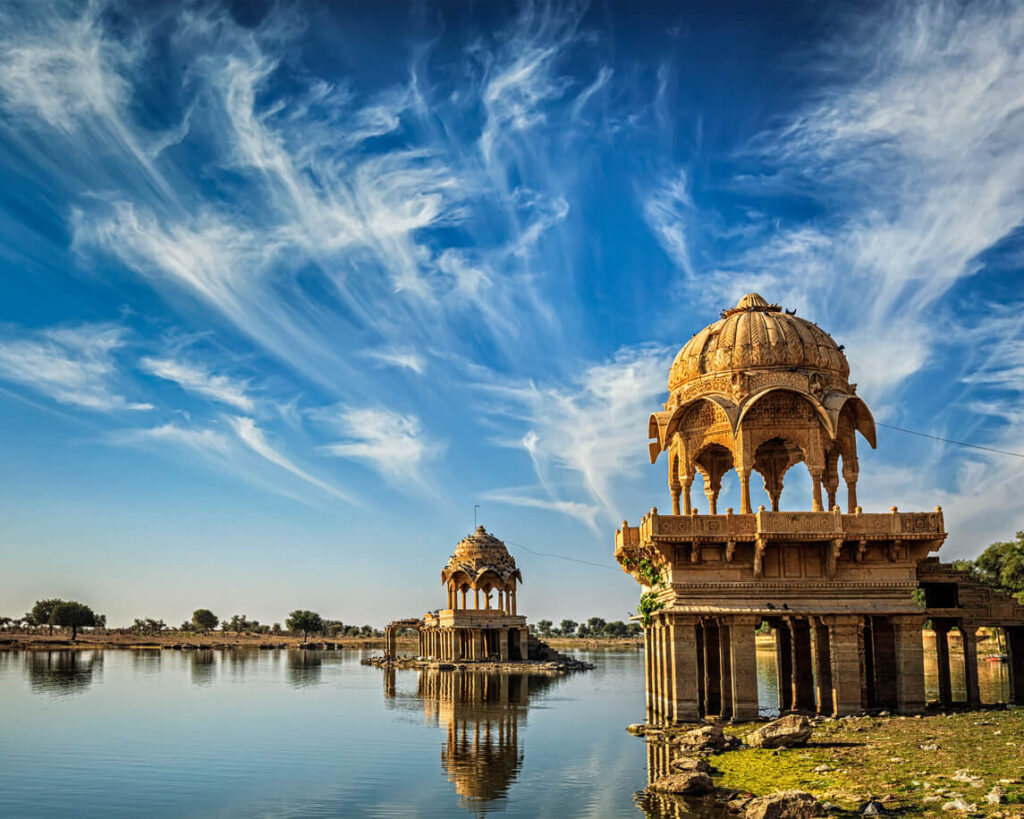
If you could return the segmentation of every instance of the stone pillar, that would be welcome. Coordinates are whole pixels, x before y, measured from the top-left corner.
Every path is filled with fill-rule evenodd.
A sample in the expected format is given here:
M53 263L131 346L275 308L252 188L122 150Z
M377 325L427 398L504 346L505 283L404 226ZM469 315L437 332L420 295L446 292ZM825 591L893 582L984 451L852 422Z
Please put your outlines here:
M1004 628L1008 656L1009 676L1009 702L1020 705L1024 703L1024 626L1011 626Z
M758 697L755 630L760 621L759 617L729 617L729 633L731 677L732 720L737 721L754 720L758 715Z
M792 653L793 701L795 709L803 711L815 711L810 627L806 618L792 618L789 622L792 638Z
M720 669L721 715L726 718L731 717L733 710L733 702L732 693L733 689L730 639L731 633L728 619L722 618L718 619L719 630L720 658Z
M517 616L517 591L513 585L511 592L511 610L510 612L512 616Z
M654 659L653 668L655 684L654 695L654 708L657 722L661 723L667 720L666 697L666 686L665 682L666 668L664 653L664 628L660 618L655 623L653 631Z
M486 659L484 655L483 634L481 629L473 629L473 660L480 661Z
M875 705L884 708L898 708L898 698L895 625L890 618L882 616L873 616L870 618L873 650Z
M510 659L509 648L508 629L502 628L499 632L499 657L501 661L506 662Z
M922 628L925 618L924 614L895 616L891 618L895 631L897 709L903 713L921 713L925 707L923 644Z
M462 659L462 629L453 629L453 650L452 657L454 660L458 660Z
M673 719L678 722L696 722L699 718L699 713L697 696L696 631L696 618L675 616L671 623L671 654L670 658L671 678L671 698L673 702Z
M963 640L964 666L967 697L967 703L970 708L981 704L978 676L977 649L977 626L969 622L961 622L961 629Z
M949 622L933 619L932 624L935 635L939 696L939 701L943 708L949 708L952 704L951 673L948 642Z
M692 477L686 476L682 482L682 515L691 515L691 493Z
M752 510L750 498L750 469L738 469L741 487L741 514L751 514Z
M779 710L783 713L794 709L793 688L792 641L788 623L784 620L779 620L775 626L776 660L777 679L779 699Z
M811 472L812 482L812 511L823 511L822 494L822 479L823 475L821 470L816 470Z
M652 637L652 628L649 626L643 629L644 649L645 695L646 720L653 723L653 677L652 662L653 658Z
M672 515L680 515L680 507L681 485L671 485L670 489L672 504Z
M862 689L860 647L860 635L861 629L860 618L855 615L833 615L821 618L828 628L829 644L831 660L832 702L833 715L838 717L859 713L862 709Z
M719 628L715 620L707 619L704 624L705 651L704 656L705 680L705 716L716 716L721 715L721 656Z
M479 610L479 589L474 587L474 609Z
M704 625L702 620L698 619L695 627L696 641L696 667L697 689L697 698L698 712L700 717L705 716L706 712L704 706L706 695L706 680L705 665L704 661L705 653Z
M856 476L851 477L847 477L846 480L848 495L848 514L855 514L857 507L857 499L856 488L857 480Z
M815 692L817 703L817 713L821 716L832 716L835 708L833 692L831 650L828 628L818 617L812 621L815 667Z

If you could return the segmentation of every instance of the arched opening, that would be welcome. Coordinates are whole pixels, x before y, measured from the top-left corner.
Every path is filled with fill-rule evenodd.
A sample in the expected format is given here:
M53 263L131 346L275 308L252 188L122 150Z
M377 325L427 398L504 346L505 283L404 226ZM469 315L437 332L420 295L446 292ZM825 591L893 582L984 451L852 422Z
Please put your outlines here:
M791 466L804 460L803 450L795 443L782 437L773 437L760 444L754 452L753 469L762 477L765 491L769 494L771 511L779 511L785 473Z
M718 514L717 507L722 484L722 477L733 468L733 456L729 449L719 444L710 444L703 449L695 460L696 466L702 477L704 488L704 492L709 504L709 514Z

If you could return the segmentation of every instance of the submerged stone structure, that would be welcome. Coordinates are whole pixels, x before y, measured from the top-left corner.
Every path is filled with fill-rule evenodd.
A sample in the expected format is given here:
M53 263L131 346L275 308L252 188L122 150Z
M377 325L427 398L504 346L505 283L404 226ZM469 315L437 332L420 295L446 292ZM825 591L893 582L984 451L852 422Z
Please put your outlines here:
M441 581L446 590L446 607L426 614L421 620L402 620L391 623L385 628L385 658L396 657L396 632L403 627L419 630L419 657L442 661L516 661L530 659L530 639L525 617L517 613L517 584L522 583L522 575L503 542L479 526L474 533L461 540L441 573Z
M758 716L755 631L765 621L775 634L780 710L844 716L872 706L916 713L925 707L922 626L932 612L920 604L921 589L943 604L935 622L959 626L966 636L984 623L1005 627L1011 654L1012 697L1024 702L1024 613L1011 602L1001 607L1001 617L983 617L950 591L920 583L946 536L942 511L865 513L857 503L857 433L875 448L875 424L868 406L858 396L843 349L821 328L751 292L682 347L670 370L668 401L649 420L650 462L666 453L672 514L663 516L654 508L634 527L624 521L616 536L616 560L643 586L648 718L654 721L694 721L711 715L743 721ZM811 487L807 511L781 511L780 500L787 471L799 462L807 466ZM724 474L738 474L740 511L717 509ZM760 475L769 505L751 505L751 474ZM700 514L690 492L699 473L708 511ZM841 478L846 487L846 510L837 505ZM976 673L967 698L976 700ZM944 673L948 691L948 651Z

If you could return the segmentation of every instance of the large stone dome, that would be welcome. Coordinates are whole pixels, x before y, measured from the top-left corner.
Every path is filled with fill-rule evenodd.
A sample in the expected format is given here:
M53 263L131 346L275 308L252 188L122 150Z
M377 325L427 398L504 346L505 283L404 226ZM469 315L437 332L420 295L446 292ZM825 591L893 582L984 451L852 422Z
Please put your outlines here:
M722 375L767 368L796 368L816 371L839 377L845 381L849 375L849 365L842 351L829 334L813 323L781 310L778 305L768 303L757 293L749 293L742 298L735 308L723 311L721 318L692 337L677 355L670 371L668 386L671 392L693 380L714 375Z
M464 572L472 583L488 572L493 572L504 583L514 576L522 583L522 577L504 542L487 532L483 526L478 526L475 532L466 537L458 543L454 553L441 573L442 583L446 583L456 572Z

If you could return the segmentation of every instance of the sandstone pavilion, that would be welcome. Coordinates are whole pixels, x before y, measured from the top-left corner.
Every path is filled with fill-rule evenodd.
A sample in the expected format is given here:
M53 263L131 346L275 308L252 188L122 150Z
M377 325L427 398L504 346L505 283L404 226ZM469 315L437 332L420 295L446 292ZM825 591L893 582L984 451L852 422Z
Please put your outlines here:
M871 412L849 381L850 367L842 348L822 328L751 293L690 339L679 352L670 370L668 401L648 421L651 463L665 452L672 514L652 508L635 527L624 522L616 534L616 560L642 585L641 612L645 621L647 708L650 721L692 721L711 716L744 720L758 716L755 629L767 622L775 637L779 710L841 716L876 707L916 713L925 707L923 624L931 622L936 645L939 700L952 703L948 632L960 631L967 704L979 703L977 631L982 626L1005 630L1012 702L1024 702L1024 609L1011 598L987 589L931 556L946 539L942 511L865 513L857 503L858 435L874 449L877 437ZM780 511L784 482L791 467L801 463L808 469L811 489L806 511ZM735 469L740 510L718 508L722 479ZM751 473L759 475L767 497L755 510L751 500ZM693 483L699 474L707 506L700 510L692 497ZM845 509L840 507L840 480L846 487Z
M397 657L396 631L403 628L417 629L419 633L419 656L426 659L445 661L518 661L530 659L530 639L525 617L517 613L517 584L522 583L522 576L505 544L479 525L475 532L460 541L441 573L441 582L446 591L446 607L426 614L422 619L398 620L389 624L385 631L385 658Z

